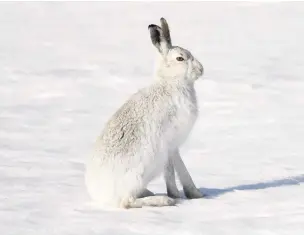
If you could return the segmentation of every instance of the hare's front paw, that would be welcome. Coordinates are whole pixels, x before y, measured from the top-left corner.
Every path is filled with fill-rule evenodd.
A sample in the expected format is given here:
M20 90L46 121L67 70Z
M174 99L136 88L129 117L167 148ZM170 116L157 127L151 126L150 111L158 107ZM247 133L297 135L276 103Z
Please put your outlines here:
M172 198L177 199L181 198L181 196L178 190L167 189L167 193L168 197Z
M204 197L204 195L201 191L196 188L184 188L184 192L186 197L189 199L195 199Z

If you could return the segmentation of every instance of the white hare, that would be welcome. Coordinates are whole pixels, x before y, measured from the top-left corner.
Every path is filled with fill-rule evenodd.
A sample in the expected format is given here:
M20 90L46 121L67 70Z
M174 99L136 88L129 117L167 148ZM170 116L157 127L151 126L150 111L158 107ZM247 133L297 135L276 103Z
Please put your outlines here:
M157 72L156 81L148 87L142 89L132 95L112 117L107 123L102 133L96 142L93 152L88 159L86 167L85 179L87 188L92 199L101 205L125 208L133 208L145 206L168 206L175 205L176 201L174 198L180 197L175 181L175 169L183 187L185 194L188 198L198 198L204 195L196 188L179 154L179 148L185 141L197 118L198 112L194 83L203 73L203 68L200 62L187 50L177 46L172 46L168 24L165 19L161 17L161 27L153 24L148 27L152 42L162 56ZM149 183L163 172L164 174L168 195L156 196L146 188Z

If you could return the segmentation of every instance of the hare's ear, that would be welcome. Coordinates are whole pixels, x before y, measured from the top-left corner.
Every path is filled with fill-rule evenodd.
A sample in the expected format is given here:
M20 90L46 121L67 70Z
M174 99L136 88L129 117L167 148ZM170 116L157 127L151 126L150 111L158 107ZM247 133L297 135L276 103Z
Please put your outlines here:
M160 19L161 23L161 27L163 31L164 36L166 40L170 47L172 47L172 43L170 33L170 31L167 21L163 18Z
M171 46L171 45L167 40L162 29L159 26L152 24L148 26L148 28L150 31L151 40L153 44L164 57L168 52Z

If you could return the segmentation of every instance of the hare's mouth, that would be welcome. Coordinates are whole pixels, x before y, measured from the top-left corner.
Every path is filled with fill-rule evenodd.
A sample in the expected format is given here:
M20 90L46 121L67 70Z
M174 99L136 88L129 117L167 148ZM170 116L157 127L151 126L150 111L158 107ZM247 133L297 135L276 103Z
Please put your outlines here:
M197 78L196 79L200 78L204 73L204 71L203 67L201 68L199 68L195 69L195 73Z

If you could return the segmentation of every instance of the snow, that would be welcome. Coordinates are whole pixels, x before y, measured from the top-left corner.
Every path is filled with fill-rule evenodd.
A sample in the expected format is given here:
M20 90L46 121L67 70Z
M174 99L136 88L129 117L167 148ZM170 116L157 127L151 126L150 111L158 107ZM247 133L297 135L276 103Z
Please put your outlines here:
M302 235L304 231L304 144L304 81L303 77L304 55L304 3L280 3L242 2L230 3L216 2L142 3L112 2L0 2L0 11L0 212L0 232L5 235L96 234L177 234L181 235L218 234L277 235L285 234ZM208 197L203 199L187 200L175 207L122 210L115 209L106 211L92 206L84 185L83 175L85 158L109 117L136 90L151 83L156 50L151 44L147 28L150 23L156 23L163 15L171 25L173 43L189 49L204 64L205 76L195 84L201 109L199 118L191 135L180 152L196 184ZM160 178L152 182L149 189L157 193L165 193L164 179Z

